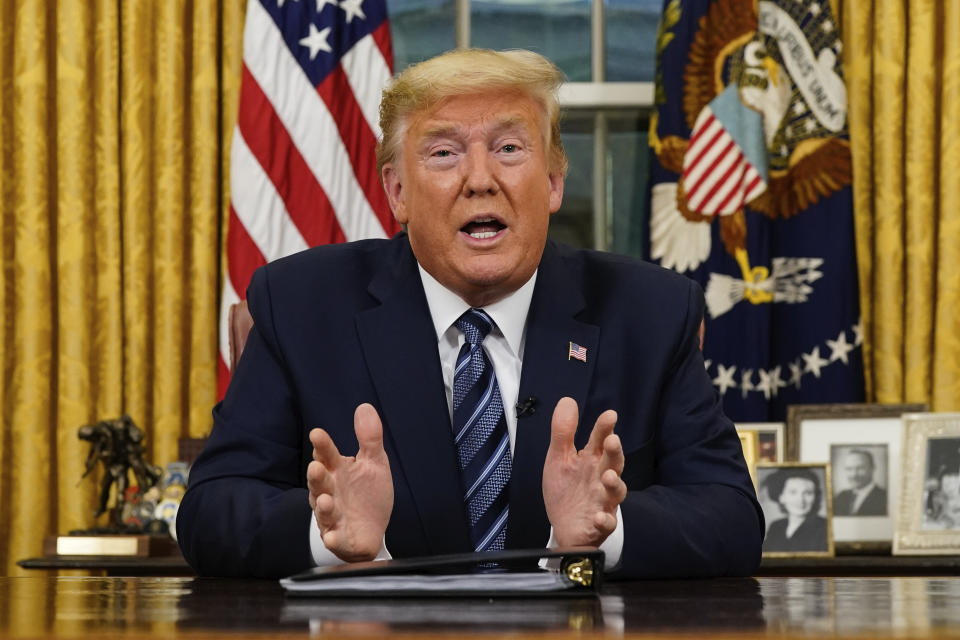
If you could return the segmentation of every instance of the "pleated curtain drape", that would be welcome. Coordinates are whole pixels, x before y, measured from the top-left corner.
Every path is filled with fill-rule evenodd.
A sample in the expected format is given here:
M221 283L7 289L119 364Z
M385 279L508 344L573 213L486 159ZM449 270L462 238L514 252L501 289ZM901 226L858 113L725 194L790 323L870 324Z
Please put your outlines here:
M960 176L960 0L841 0L844 63L849 101L849 118L854 177L854 201L867 379L867 397L878 402L927 402L935 411L960 411Z
M98 489L95 479L81 481L88 444L76 438L79 426L128 413L146 433L150 459L160 464L177 459L177 438L206 434L215 397L221 225L227 194L228 147L235 116L240 70L244 1L62 0L58 2L3 2L0 12L0 310L0 412L3 421L0 461L0 572L22 574L15 560L40 555L43 536L93 525Z

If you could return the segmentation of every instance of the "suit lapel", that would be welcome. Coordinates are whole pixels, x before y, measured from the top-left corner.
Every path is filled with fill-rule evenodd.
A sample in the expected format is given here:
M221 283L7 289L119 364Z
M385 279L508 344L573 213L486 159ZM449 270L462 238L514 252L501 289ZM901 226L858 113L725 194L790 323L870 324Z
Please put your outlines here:
M551 417L557 401L566 395L575 399L582 414L598 354L599 327L579 321L574 316L584 308L582 275L564 263L553 244L548 242L538 270L537 280L528 317L521 378L518 399L523 400L532 396L537 399L534 414L518 417L510 487L510 509L506 546L510 548L534 548L544 546L548 539L550 526L543 503L542 486L543 464L549 443ZM570 342L586 348L586 362L569 357ZM580 429L588 432L592 425L584 426L581 421Z
M471 546L463 505L450 422L437 350L437 341L414 257L407 240L403 238L402 245L371 282L368 291L382 304L357 315L357 327L366 363L380 401L386 436L392 441L402 473L408 484L431 554L460 551Z

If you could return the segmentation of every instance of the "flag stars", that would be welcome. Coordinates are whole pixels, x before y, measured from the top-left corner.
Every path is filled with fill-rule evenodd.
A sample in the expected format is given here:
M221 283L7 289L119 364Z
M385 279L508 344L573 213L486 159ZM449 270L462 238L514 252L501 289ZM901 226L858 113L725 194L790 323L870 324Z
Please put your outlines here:
M734 380L734 375L737 368L736 366L726 367L722 364L718 364L718 376L713 379L713 384L719 388L719 392L722 397L731 388L737 387L737 384Z
M824 33L828 34L833 31L834 27L831 21L827 20L822 24L821 29Z
M806 112L806 107L805 102L799 101L793 105L792 110L795 116L801 116Z
M328 53L332 53L332 49L327 40L331 31L331 27L327 27L319 31L314 24L310 22L309 27L309 35L299 40L299 44L309 48L310 52L310 60L313 61L321 50Z
M831 350L830 362L841 360L845 365L848 364L848 353L856 347L846 342L845 330L841 330L837 340L827 340L827 344Z
M803 373L802 361L798 358L797 360L788 364L790 371L790 378L787 384L794 386L798 391L801 387L801 380Z
M751 380L753 371L752 369L746 369L742 372L740 388L742 393L742 397L746 398L749 391L756 390Z
M713 361L708 359L704 361L705 370L707 370L708 371Z
M367 18L362 10L362 4L364 0L343 0L338 6L345 11L345 18L347 23L349 24L355 16L363 20Z
M814 2L809 7L810 15L816 17L821 12L821 8L818 3Z
M808 372L813 373L816 378L820 378L821 369L825 366L829 364L828 360L821 358L819 345L808 354L805 353L801 354L805 364L804 373Z
M772 397L776 397L778 389L787 386L780 377L781 366L778 366L768 371L759 368L758 373L760 377L760 382L756 385L755 390L763 392L765 399L769 400Z
M854 346L858 346L862 345L863 341L863 323L861 318L852 328L854 335Z

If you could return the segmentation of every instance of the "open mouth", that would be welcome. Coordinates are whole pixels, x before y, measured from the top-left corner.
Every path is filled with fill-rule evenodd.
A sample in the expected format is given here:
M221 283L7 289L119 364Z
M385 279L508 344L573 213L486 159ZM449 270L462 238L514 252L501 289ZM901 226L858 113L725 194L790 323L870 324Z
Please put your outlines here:
M496 219L492 217L480 217L469 222L461 228L461 231L475 239L485 239L494 237L501 231L507 227Z

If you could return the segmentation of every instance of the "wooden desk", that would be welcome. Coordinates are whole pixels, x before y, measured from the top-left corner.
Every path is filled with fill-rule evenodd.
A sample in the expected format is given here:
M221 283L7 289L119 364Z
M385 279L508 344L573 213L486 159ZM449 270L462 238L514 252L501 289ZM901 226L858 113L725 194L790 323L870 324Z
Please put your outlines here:
M38 576L0 578L0 637L76 637L80 638L145 637L264 638L268 637L381 638L387 636L467 639L471 636L509 635L515 638L619 637L730 638L769 636L871 638L883 637L960 638L960 578L808 578L772 577L694 581L659 581L606 584L601 598L580 600L421 600L334 600L285 598L276 582L163 577L93 578Z

